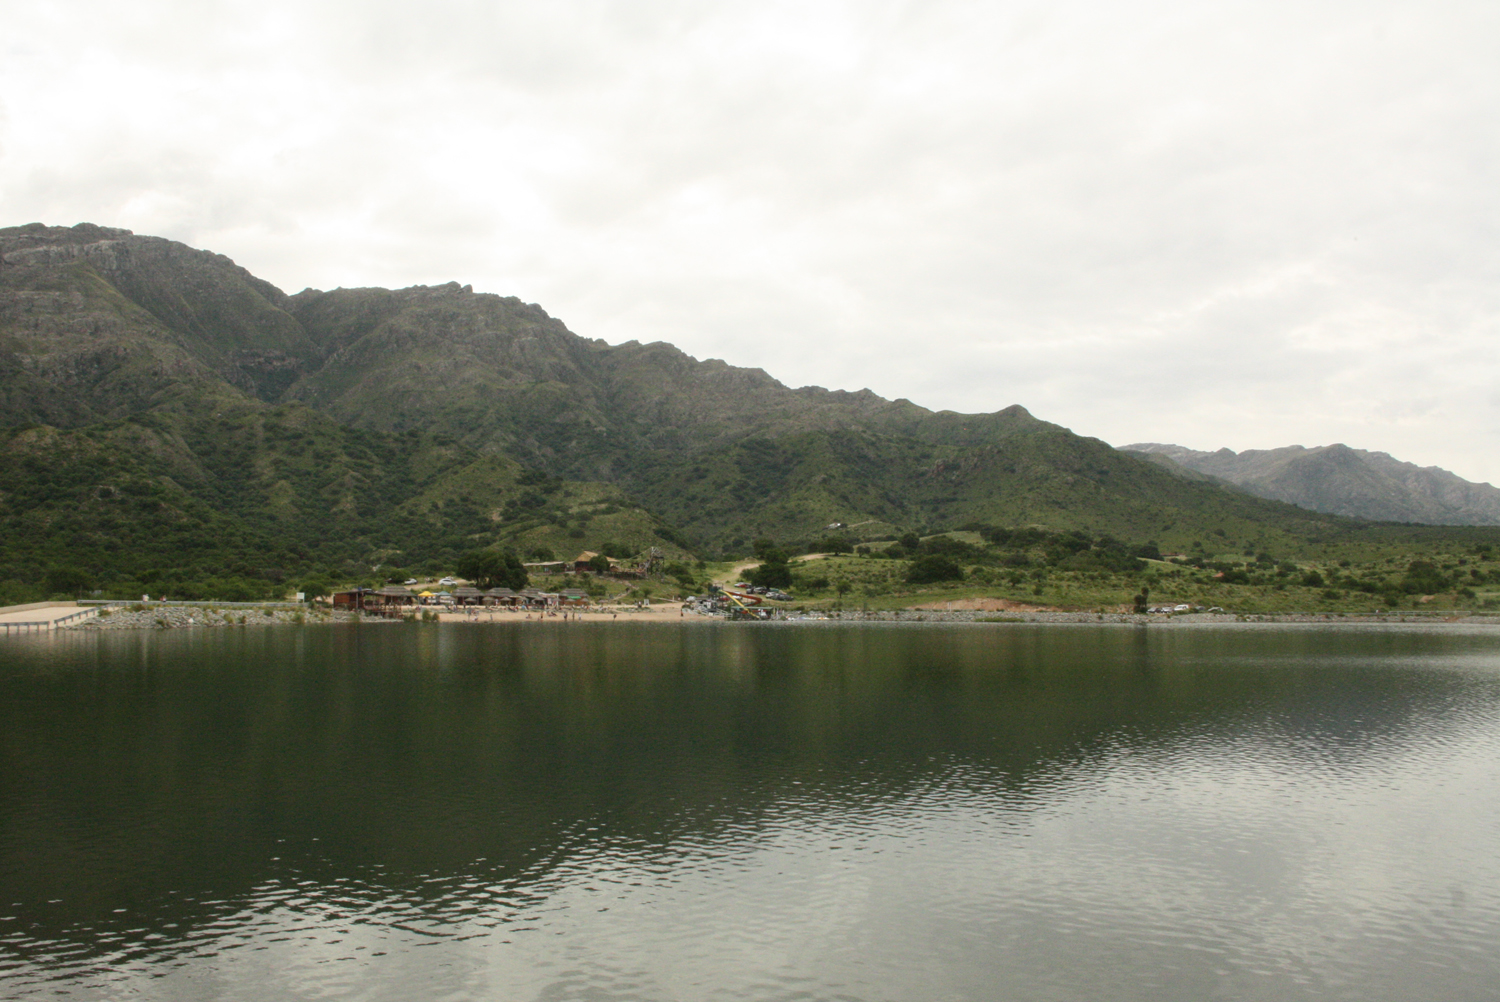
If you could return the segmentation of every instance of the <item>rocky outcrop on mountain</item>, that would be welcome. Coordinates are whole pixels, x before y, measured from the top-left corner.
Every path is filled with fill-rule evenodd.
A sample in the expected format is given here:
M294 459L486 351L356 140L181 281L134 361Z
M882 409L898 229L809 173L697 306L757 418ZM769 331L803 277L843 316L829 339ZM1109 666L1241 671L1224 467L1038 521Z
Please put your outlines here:
M689 455L749 437L859 426L928 412L903 401L890 402L869 392L845 393L814 387L792 390L759 369L736 368L714 359L699 361L665 342L610 344L577 336L541 307L451 284L439 287L306 291L290 298L290 310L327 358L288 389L285 398L305 401L356 425L392 431L433 426L475 447L500 448L559 475L615 478L661 461L676 463Z
M186 377L219 379L265 401L278 397L318 353L299 323L283 310L286 294L222 256L160 238L86 224L67 228L34 224L0 230L0 320L11 352L28 371L48 382L90 386L90 413L128 412L147 404L156 386ZM129 378L111 381L107 375L122 370Z
M1500 525L1500 490L1486 483L1472 483L1438 467L1422 467L1395 459L1387 453L1355 449L1343 444L1306 448L1299 445L1271 450L1247 450L1238 454L1226 448L1211 453L1163 443L1140 443L1120 447L1123 451L1144 454L1157 461L1165 461L1193 474L1218 478L1261 497L1287 502L1307 509L1374 520L1460 525Z

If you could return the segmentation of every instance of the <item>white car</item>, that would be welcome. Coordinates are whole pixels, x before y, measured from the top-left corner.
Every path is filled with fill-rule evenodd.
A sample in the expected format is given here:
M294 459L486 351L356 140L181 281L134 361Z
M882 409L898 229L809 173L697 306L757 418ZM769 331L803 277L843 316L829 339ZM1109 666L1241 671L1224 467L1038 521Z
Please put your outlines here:
M451 577L444 577L437 583L441 586L453 586L457 584L457 580Z
M413 578L405 579L404 585L409 586L414 585L418 583L417 579Z

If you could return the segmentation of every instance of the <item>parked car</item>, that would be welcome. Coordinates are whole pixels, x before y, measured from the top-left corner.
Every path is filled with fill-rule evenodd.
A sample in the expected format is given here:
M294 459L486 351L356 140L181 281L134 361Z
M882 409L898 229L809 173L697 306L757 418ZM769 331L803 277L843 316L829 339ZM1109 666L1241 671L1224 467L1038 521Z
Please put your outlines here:
M778 589L769 589L766 593L766 597L776 601L792 601L792 595Z
M409 578L404 581L404 585L409 586L414 585L418 583L417 579L413 578Z
M439 580L438 584L445 587L457 585L458 581L454 578L450 577L445 577Z

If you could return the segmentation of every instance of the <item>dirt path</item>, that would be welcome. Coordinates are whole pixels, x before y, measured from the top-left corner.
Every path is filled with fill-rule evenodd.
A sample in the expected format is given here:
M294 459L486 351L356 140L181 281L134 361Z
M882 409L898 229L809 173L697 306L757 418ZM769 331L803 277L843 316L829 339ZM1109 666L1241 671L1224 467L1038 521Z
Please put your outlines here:
M729 571L714 579L714 583L721 586L731 585L740 580L746 571L760 566L761 561L755 560L734 565Z
M714 579L715 583L721 586L731 585L740 580L747 571L760 566L761 561L753 560L736 564L727 572ZM790 562L806 562L826 558L832 555L825 553L810 553L790 558Z

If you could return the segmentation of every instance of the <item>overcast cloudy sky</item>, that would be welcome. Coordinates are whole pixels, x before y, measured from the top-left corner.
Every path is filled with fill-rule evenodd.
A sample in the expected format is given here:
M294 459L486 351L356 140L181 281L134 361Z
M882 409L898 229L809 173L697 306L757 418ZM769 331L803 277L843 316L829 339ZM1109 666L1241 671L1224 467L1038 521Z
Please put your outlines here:
M1144 440L1240 449L1341 441L1500 484L1500 3L1487 2L948 2L557 0L550 2L10 1L0 31L0 223L97 221L217 250L284 288L460 282L539 303L586 337L671 341L694 355L764 368L787 383L873 390L933 407L983 412L1020 402L1039 416L1118 444Z

